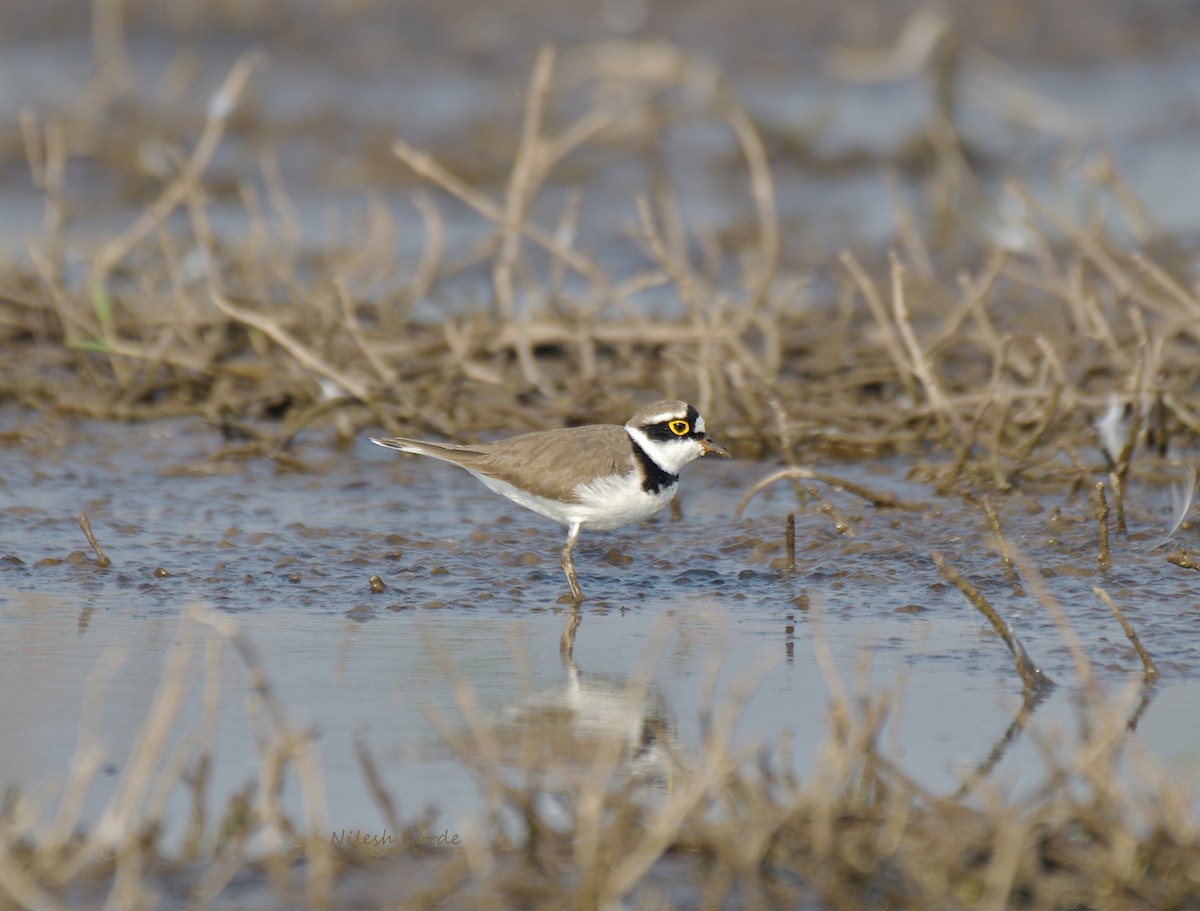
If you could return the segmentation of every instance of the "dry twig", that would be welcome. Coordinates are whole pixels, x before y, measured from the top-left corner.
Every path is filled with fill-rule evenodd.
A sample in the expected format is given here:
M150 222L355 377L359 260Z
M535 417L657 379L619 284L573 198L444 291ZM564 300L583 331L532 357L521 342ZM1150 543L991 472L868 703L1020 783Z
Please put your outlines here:
M1006 623L972 583L968 580L954 567L945 561L940 553L935 552L930 556L944 578L958 589L976 609L988 619L994 629L1008 648L1014 660L1017 671L1027 692L1035 695L1052 684L1051 680L1032 662L1024 648L1017 639L1010 626Z
M1149 681L1157 676L1157 670L1152 659L1142 644L1137 634L1123 612L1117 606L1105 590L1100 587L1094 587L1093 591L1109 608L1121 625L1123 630L1139 656L1144 667L1145 679Z
M98 567L105 568L111 565L111 561L102 550L95 537L91 527L90 522L84 512L80 512L78 519L78 523L86 538L96 557L96 564Z
M1101 570L1106 571L1111 567L1111 556L1109 540L1109 525L1108 520L1109 510L1103 482L1097 482L1095 490L1095 496L1093 502L1094 516L1097 522L1099 547L1098 560Z
M848 481L833 475L800 467L780 469L756 482L740 498L735 510L735 516L740 516L751 499L767 487L779 480L790 479L814 480L846 491L868 501L875 507L882 508L919 509L919 505L905 502L889 491L878 492L856 483Z
M796 570L796 552L795 554L796 543L795 512L789 512L787 516L785 531L785 545L786 567L788 573L794 573Z

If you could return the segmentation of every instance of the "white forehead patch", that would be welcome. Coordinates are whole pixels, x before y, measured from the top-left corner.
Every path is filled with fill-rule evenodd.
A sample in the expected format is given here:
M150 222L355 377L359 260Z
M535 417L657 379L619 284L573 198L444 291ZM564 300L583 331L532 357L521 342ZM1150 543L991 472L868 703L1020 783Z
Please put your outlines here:
M686 410L682 411L677 409L647 416L644 420L644 424L659 424L671 420L686 419L687 415Z

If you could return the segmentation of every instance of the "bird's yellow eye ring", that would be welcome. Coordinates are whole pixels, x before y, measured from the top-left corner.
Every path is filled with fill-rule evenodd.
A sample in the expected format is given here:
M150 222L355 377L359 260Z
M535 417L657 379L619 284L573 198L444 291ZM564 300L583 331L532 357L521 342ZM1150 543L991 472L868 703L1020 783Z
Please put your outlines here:
M678 419L668 422L669 429L677 436L683 436L688 434L691 428L689 422L685 420Z

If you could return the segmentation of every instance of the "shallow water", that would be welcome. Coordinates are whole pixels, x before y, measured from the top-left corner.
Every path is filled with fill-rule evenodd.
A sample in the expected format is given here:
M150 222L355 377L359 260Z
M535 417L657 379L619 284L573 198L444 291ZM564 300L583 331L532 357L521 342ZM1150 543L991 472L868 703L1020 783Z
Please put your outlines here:
M898 242L895 209L887 178L892 175L921 222L927 222L928 172L905 165L902 151L928 134L936 106L929 66L889 80L842 78L836 52L847 47L883 51L894 33L854 39L851 21L843 23L845 44L815 33L812 18L771 11L718 25L704 16L669 16L643 34L613 32L590 10L547 17L540 9L479 21L479 10L421 9L420 4L327 22L314 17L309 43L297 42L285 23L279 33L217 28L194 32L153 21L131 29L124 43L134 95L164 135L147 134L124 169L80 156L65 173L71 243L93 242L136 217L146 202L129 195L130 176L155 182L193 138L184 140L237 56L256 46L268 54L254 77L249 129L230 131L208 173L215 186L260 186L263 139L277 156L297 239L313 251L362 242L353 227L372 199L390 210L400 225L398 252L414 256L423 238L410 200L412 177L388 150L396 137L441 157L483 191L497 193L510 171L511 149L537 47L550 40L558 46L566 70L573 51L591 41L622 38L672 41L685 53L718 67L767 137L776 199L786 236L783 263L822 268L843 245L881 249ZM1008 35L970 31L971 17L964 17L956 115L959 134L972 153L973 181L959 213L967 224L974 218L999 241L1019 247L1029 241L1021 208L1000 191L1006 181L1017 180L1054 211L1083 223L1101 213L1116 236L1137 240L1194 235L1200 172L1192 153L1200 133L1193 102L1200 79L1200 57L1169 28L1162 28L1161 48L1143 47L1125 56L1058 59L1081 39L1077 21L1061 36L1034 28ZM645 262L625 237L635 218L634 199L669 184L676 191L690 231L720 235L743 230L750 211L748 180L731 131L713 111L698 103L683 106L655 155L610 149L580 155L550 175L535 220L552 223L569 188L586 194L578 242L618 275ZM48 115L71 109L94 75L87 19L60 16L61 31L20 38L30 24L13 15L0 64L0 121L15 131L21 109ZM24 242L44 229L44 200L17 157L0 203L0 252L26 262ZM252 223L239 197L218 194L212 201L213 230L232 244L246 235ZM450 249L464 251L491 230L464 207L442 205ZM1145 206L1142 224L1095 178L1109 164ZM1158 14L1170 23L1169 3Z
M655 773L655 738L687 757L702 743L705 711L753 680L735 740L775 744L788 731L800 775L809 776L827 729L828 690L813 649L826 641L847 689L896 695L883 746L921 785L948 794L988 756L1020 706L1020 684L1004 646L959 592L943 581L928 556L939 550L984 592L1057 687L1035 713L1034 725L1072 737L1078 679L1063 638L1037 601L1006 581L983 514L921 481L924 468L895 460L825 468L860 483L895 492L919 509L875 509L841 491L824 492L850 530L842 535L816 501L798 504L787 481L766 490L736 519L736 501L771 465L705 460L685 472L680 520L663 515L643 525L580 538L575 561L587 594L570 660L559 652L571 611L557 600L566 588L556 561L562 530L507 503L452 467L379 449L362 439L340 452L315 439L296 448L304 468L282 471L268 458L219 458L227 443L198 420L127 426L54 422L7 412L0 497L0 694L7 736L0 741L0 783L29 789L65 777L87 699L98 700L108 758L84 814L97 814L125 768L126 751L149 708L167 655L195 647L191 677L203 679L205 628L181 619L188 605L203 604L233 620L255 646L292 720L312 724L325 773L329 830L379 831L385 824L359 769L354 742L365 743L405 816L433 810L438 831L468 833L478 810L478 785L429 721L431 712L462 731L453 682L468 683L484 714L510 735L550 729L566 713L577 727L628 727L634 762ZM1166 531L1169 493L1134 482L1128 492L1129 538L1114 537L1114 563L1105 575L1095 568L1095 529L1087 504L1066 491L999 498L1001 524L1060 603L1105 689L1116 694L1140 678L1140 664L1116 622L1091 590L1101 584L1124 610L1161 670L1130 739L1185 779L1200 772L1199 577L1149 548ZM215 811L253 776L256 729L244 706L247 669L228 648L216 660L222 687L212 797ZM1044 767L1029 737L1017 736L990 779L1019 794L1038 786ZM796 511L798 567L789 575L783 557L783 518ZM112 566L97 568L75 518L83 509ZM645 667L654 669L646 699L631 704L619 684ZM103 693L88 679L114 654L122 659ZM194 726L201 710L198 690L180 711ZM648 724L656 736L636 746ZM373 574L387 587L372 593Z

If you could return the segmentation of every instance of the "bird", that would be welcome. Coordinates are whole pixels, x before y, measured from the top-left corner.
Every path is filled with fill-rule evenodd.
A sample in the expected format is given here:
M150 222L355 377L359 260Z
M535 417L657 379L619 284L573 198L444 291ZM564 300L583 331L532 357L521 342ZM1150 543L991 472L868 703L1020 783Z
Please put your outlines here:
M491 490L536 513L566 525L569 531L559 559L575 604L585 600L573 564L573 550L582 529L611 530L647 519L668 505L678 492L680 469L706 454L729 458L730 451L707 435L704 419L693 405L677 400L661 400L641 408L624 425L598 424L532 432L487 443L465 444L434 442L398 437L370 439L376 445L442 460L463 468Z

